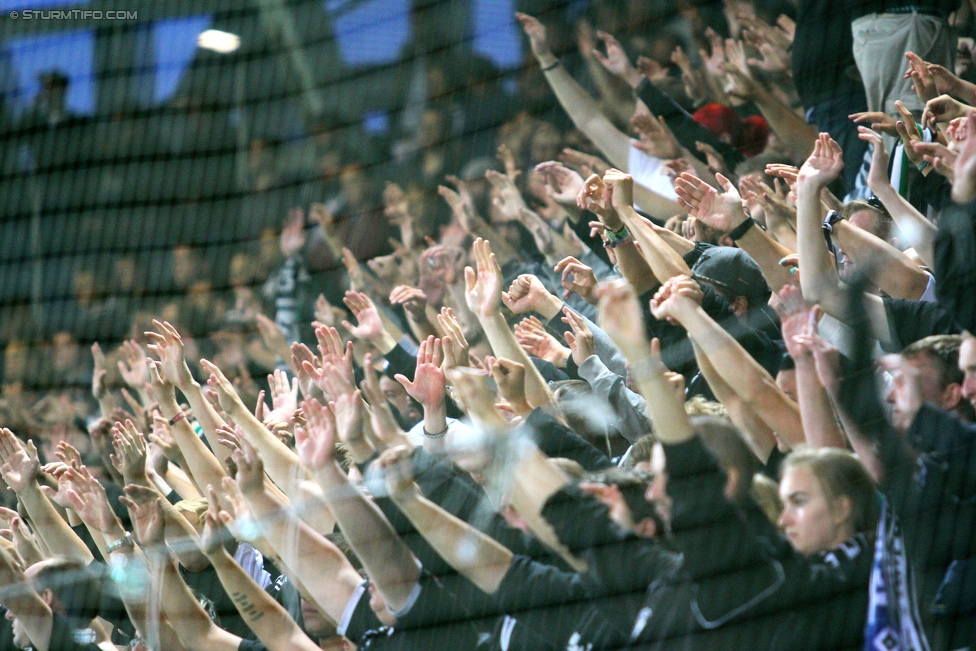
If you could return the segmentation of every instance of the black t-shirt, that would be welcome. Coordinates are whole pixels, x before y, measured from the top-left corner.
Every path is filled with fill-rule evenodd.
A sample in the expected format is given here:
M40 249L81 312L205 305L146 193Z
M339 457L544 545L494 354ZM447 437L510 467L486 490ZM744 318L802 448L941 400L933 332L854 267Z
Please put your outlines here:
M457 651L476 648L478 641L478 632L470 621L470 616L457 596L445 587L442 582L428 572L422 571L419 581L420 589L417 597L408 612L397 618L396 627L375 627L376 617L369 605L370 597L369 589L363 591L344 634L348 638L356 641L359 649L410 651L416 650L433 651Z
M935 290L940 306L952 315L960 327L976 333L976 202L965 205L953 205L946 208L940 216L934 250L934 272L936 280Z
M960 330L952 316L937 303L882 297L889 328L890 343L882 344L882 349L886 352L899 352L906 346L925 337L940 334L958 334Z
M267 647L262 643L258 641L246 640L242 639L238 647L238 651L267 651Z

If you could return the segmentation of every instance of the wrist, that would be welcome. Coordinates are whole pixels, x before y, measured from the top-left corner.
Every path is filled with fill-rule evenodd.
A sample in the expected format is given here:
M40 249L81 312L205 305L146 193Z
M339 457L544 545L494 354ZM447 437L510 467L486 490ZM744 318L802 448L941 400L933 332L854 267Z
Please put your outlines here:
M554 319L562 310L564 301L546 291L546 295L542 300L538 301L534 309L548 321Z
M624 72L623 79L632 89L636 90L640 85L644 78L643 74L635 68L632 68Z
M384 330L376 336L369 338L369 341L379 350L382 355L387 355L395 348L397 344L396 340Z

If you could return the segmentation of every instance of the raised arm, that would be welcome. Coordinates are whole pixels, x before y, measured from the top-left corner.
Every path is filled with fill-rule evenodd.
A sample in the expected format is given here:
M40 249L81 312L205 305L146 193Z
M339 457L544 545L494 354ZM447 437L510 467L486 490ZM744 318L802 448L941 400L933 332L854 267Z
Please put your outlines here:
M233 386L217 366L206 360L202 360L201 365L211 374L208 382L216 392L221 406L227 414L241 429L250 444L258 450L264 462L271 480L292 500L296 494L297 483L305 479L307 475L297 455L281 441L259 420L247 408Z
M224 544L231 537L225 526L231 517L225 512L218 512L215 504L216 494L211 490L211 503L207 513L203 539L204 549L215 569L221 584L231 598L241 616L262 643L271 651L319 651L320 647L308 637L280 604L266 592L238 565L227 551Z
M199 488L219 484L225 472L221 464L204 442L199 438L185 417L176 399L174 385L162 376L162 363L147 359L150 367L150 382L152 396L158 404L162 415L170 424L170 431L186 462L188 471ZM178 352L172 342L156 346L156 352L170 364L175 364L174 358L169 357L177 355L182 359L182 354Z
M154 342L148 347L160 357L159 371L163 378L172 384L184 394L220 466L226 473L226 468L223 458L229 456L232 451L219 443L217 436L217 428L225 423L203 394L201 385L195 381L185 360L183 344L180 334L170 323L154 320L153 324L157 331L148 331L144 334Z
M775 291L791 283L792 278L788 271L782 268L778 261L794 252L774 240L750 218L743 207L741 197L733 184L722 175L716 173L716 179L724 192L720 194L705 182L691 174L683 173L676 182L676 190L681 204L689 209L690 213L705 224L722 232L730 234L736 245L750 255L758 264L770 287Z
M498 590L512 561L512 553L503 545L424 497L412 479L413 464L407 448L392 448L383 453L378 462L386 475L386 486L390 496L410 522L445 561L459 573L477 586L483 592L491 594Z
M242 639L222 629L213 622L185 583L164 544L165 520L159 496L136 502L130 497L121 498L129 511L139 541L161 574L160 581L161 605L169 620L179 623L175 629L180 642L190 651L237 651Z
M794 338L803 335L810 336L815 332L817 320L820 315L819 307L807 305L797 289L791 286L781 290L778 312L781 320L783 339L796 368L797 397L802 423L802 428L807 445L816 448L829 447L846 448L845 437L837 422L837 418L826 389L818 377L815 360L811 349L797 343Z
M797 208L797 236L801 287L804 298L812 303L817 303L829 314L841 320L845 320L845 295L837 272L826 248L822 233L823 209L820 200L820 191L838 177L843 167L843 154L839 146L827 133L821 133L813 152L801 168L796 182ZM890 341L887 319L881 299L876 296L866 295L866 305L875 337L884 343Z
M935 225L927 219L891 185L888 173L889 157L880 134L865 127L858 127L859 138L872 144L872 160L867 184L887 210L898 227L905 244L913 247L923 262L930 267L934 264L934 246L937 229Z
M700 306L701 291L696 282L688 277L677 277L665 284L651 302L652 312L656 318L673 320L685 328L718 373L787 445L794 447L803 443L802 424L798 405L782 392L768 372L726 331L713 320Z
M675 392L666 376L667 369L661 360L659 343L656 339L648 344L645 332L642 314L632 287L621 281L614 281L601 287L600 294L600 306L601 324L629 361L640 392L646 400L648 418L653 423L656 438L665 445L680 444L693 438L695 434L684 408L683 399Z
M238 486L265 538L280 559L295 575L306 579L306 587L310 596L326 615L336 621L341 621L346 606L362 579L342 552L322 535L303 522L281 502L265 490L259 458L253 449L245 444L242 451L235 452L235 461L239 459ZM317 580L307 580L312 576Z
M534 17L521 13L515 14L529 39L532 51L538 62L546 79L561 105L579 130L592 140L597 147L615 166L626 171L629 158L630 139L628 135L616 128L609 118L601 111L598 104L561 64L559 60L552 52L548 44L545 27Z
M640 251L657 279L662 282L676 275L689 274L690 269L680 254L665 241L636 211L633 206L633 177L616 170L610 170L604 175L603 182L610 194L613 208L640 247Z
M7 484L15 493L27 512L38 536L51 554L78 560L86 564L91 562L94 557L84 543L61 516L41 490L38 481L39 466L36 449L31 441L25 448L10 429L0 429L0 473Z
M307 466L312 469L337 522L391 611L396 612L407 604L419 577L419 565L407 546L398 536L381 511L352 485L334 458L336 438L336 424L332 412L311 399L303 404L307 419L307 429L295 438L300 455Z
M554 400L548 386L519 344L501 312L503 296L501 288L502 277L501 270L489 244L485 240L477 239L473 245L473 253L476 260L477 271L468 266L465 270L466 296L467 305L476 315L496 356L507 358L526 365L526 396L532 407L541 407L551 404Z

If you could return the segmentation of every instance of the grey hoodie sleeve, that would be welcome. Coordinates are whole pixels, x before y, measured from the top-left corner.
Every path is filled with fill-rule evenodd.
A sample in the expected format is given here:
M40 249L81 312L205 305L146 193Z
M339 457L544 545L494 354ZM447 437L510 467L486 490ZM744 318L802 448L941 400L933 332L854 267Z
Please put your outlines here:
M646 405L643 397L627 388L623 377L612 372L603 362L598 355L592 355L579 366L579 376L589 383L595 395L607 401L613 410L616 417L616 426L621 435L632 444L645 435L653 432L646 416Z

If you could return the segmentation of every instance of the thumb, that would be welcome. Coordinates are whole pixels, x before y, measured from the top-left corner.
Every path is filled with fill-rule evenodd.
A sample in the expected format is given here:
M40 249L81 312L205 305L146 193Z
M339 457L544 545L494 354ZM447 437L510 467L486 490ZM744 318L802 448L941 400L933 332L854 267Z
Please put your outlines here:
M405 375L401 374L395 374L394 379L398 382L409 392L412 388L414 383L408 379Z
M730 180L720 173L716 173L715 176L716 179L722 188L727 192L735 191L735 187Z

